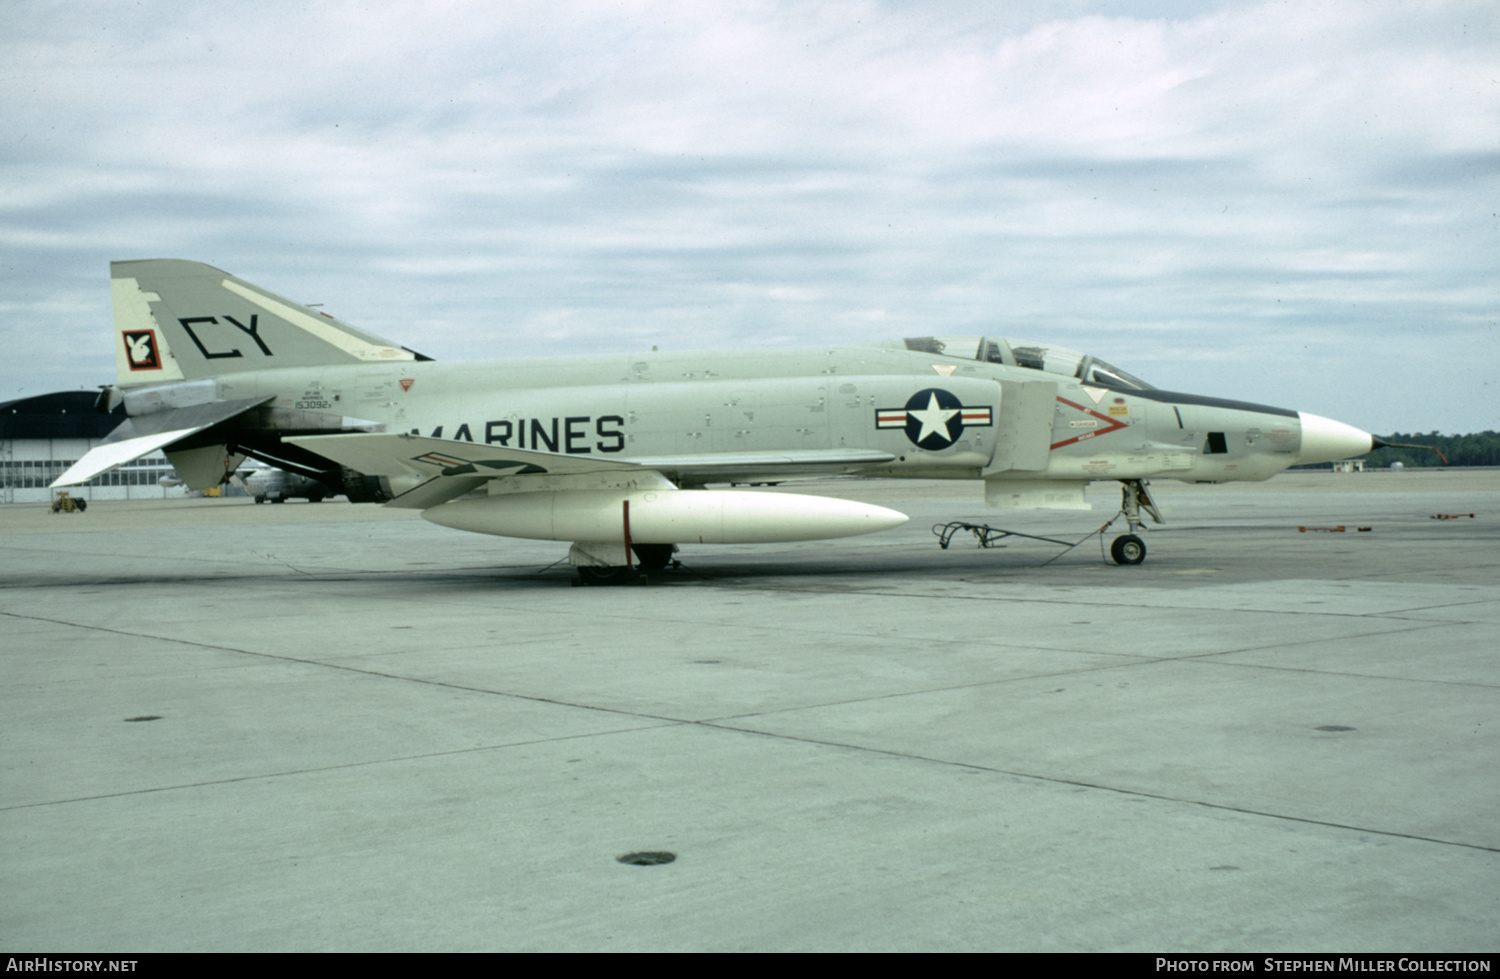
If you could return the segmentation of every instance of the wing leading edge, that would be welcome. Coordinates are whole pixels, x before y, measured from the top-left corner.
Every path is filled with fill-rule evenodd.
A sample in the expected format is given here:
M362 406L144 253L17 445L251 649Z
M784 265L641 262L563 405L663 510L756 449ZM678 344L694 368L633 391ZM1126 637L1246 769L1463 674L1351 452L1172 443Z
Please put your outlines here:
M893 454L879 451L813 450L773 453L731 453L630 460L603 459L597 456L564 455L405 434L374 433L293 437L285 440L363 473L415 483L386 504L393 507L426 509L473 491L491 480L512 477L634 477L695 482L766 481L796 477L845 475L865 467L892 462Z

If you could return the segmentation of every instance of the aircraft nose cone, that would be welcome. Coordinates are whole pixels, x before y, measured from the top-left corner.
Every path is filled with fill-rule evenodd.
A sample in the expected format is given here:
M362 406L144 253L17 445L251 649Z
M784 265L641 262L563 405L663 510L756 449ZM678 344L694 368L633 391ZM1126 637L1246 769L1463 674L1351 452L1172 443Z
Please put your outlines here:
M1311 464L1341 460L1365 454L1371 451L1374 446L1374 439L1372 435L1347 424L1312 414L1299 412L1302 431L1301 443L1298 455L1298 464Z

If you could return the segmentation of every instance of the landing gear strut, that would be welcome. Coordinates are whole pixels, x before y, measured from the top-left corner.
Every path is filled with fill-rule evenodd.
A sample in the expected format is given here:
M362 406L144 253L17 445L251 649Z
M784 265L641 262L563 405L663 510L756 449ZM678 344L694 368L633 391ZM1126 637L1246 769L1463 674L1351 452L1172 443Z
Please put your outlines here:
M593 560L619 560L617 544L596 545L587 543L575 543L569 555L579 576L579 583L587 585L610 585L621 584L634 578L640 572L657 572L665 569L673 563L673 556L677 549L674 544L632 544L631 549L634 560L630 566L593 563L585 563L591 556Z
M1119 565L1136 565L1143 562L1147 551L1145 543L1135 532L1146 529L1140 515L1143 507L1156 524L1165 523L1149 493L1146 480L1121 480L1123 489L1121 511L1127 521L1131 533L1118 537L1113 541L1110 549L1113 560Z

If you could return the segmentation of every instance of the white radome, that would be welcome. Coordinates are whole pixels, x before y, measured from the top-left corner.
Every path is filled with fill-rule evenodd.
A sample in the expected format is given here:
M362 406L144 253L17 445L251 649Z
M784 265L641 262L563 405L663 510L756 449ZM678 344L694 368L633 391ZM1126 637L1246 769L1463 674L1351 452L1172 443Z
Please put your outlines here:
M1299 464L1312 464L1347 459L1365 454L1372 450L1374 440L1371 434L1347 424L1312 414L1299 412L1302 434L1298 457Z

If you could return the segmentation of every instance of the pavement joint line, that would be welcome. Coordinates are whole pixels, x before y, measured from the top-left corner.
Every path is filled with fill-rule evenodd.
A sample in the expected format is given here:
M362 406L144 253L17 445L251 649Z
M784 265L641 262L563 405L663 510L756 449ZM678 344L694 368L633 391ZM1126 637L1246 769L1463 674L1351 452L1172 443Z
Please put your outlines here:
M692 722L670 721L662 723L536 739L395 756L299 769L258 773L186 783L155 786L87 796L48 800L0 807L0 812L5 812L157 793L323 773L481 752L505 750L530 746L683 726Z
M827 746L903 759L997 774L1050 784L1065 785L1185 805L1191 805L1258 817L1327 827L1349 831L1496 853L1500 853L1500 847L1454 840L1449 840L1392 830L1385 830L1200 800L1182 798L1104 784L999 768L975 763L944 759L864 745L860 745L709 722L697 722L700 726L717 727L774 738Z
M906 690L836 701L828 701L812 704L803 704L697 720L689 722L716 726L723 721L762 717L857 704L865 704L888 700L988 687L1028 681L1080 675L1103 671L1174 662L1170 657L1084 666L1074 669L996 678L968 683L926 688L919 690Z
M171 637L93 625L83 625L42 616L4 612L0 615L137 638L153 640L220 652L233 653L269 660L315 667L382 679L413 683L471 693L510 698L532 702L676 724L693 723L693 721L604 706L583 704L539 696L496 690L444 681L357 668L352 666Z
M1496 598L1486 597L1460 602L1426 605L1381 612L1341 612L1332 610L1286 609L1255 607L1221 608L1206 608L1194 605L1180 605L1157 603L1140 605L1122 601L1103 603L1096 600L1053 598L1031 596L1023 597L984 596L951 594L935 595L894 591L872 591L854 593L855 597L906 598L923 601L1000 602L1019 602L1039 604L1080 605L1091 608L1133 608L1147 610L1199 611L1225 613L1247 612L1280 615L1304 615L1361 618L1396 618L1413 612L1432 611L1493 602ZM835 594L849 597L849 592L831 587L785 588L765 586L762 590L781 593L790 592L815 592L819 594Z
M383 679L415 683L469 692L602 712L674 724L696 724L704 722L690 718L677 718L597 705L582 704L534 695L511 692L355 667L349 665L263 652L100 626L79 624L41 616L0 611L0 615L113 634L172 643L221 652L236 653L258 658L323 668ZM902 691L845 701L797 705L783 710L801 710L963 689L991 686L996 684L1138 666L1158 662L1171 662L1174 658L1157 657L1150 659L1133 658L1056 672L990 679L967 684ZM724 715L728 717L750 717L783 712L776 710L737 715Z
M1173 657L1137 657L1109 663L1093 664L1072 669L996 678L969 683L900 691L836 701L797 705L685 722L715 724L722 721L759 717L867 703L1061 677L1076 676L1113 670L1141 668L1156 665L1182 663L1240 669L1298 673L1399 683L1425 683L1489 689L1496 685L1470 682L1387 676L1248 663L1217 663L1209 661L1214 657L1279 648L1271 646Z
M1387 682L1442 685L1484 689L1500 689L1500 685L1470 681L1448 680L1360 673L1347 671L1312 669L1300 667L1264 664L1223 662L1217 663L1208 662L1211 658L1244 653L1249 653L1278 648L1268 646L1176 657L1161 660L1167 662L1181 662L1235 668L1265 670L1335 677L1344 677Z
M110 578L92 577L82 582L75 576L49 577L43 572L26 581L0 583L0 591L8 590L23 591L40 588L70 587L74 585L117 586L197 583L202 584L233 584L276 580L277 574L207 574L184 572L180 574ZM482 575L488 568L465 571L439 572L390 569L344 569L310 572L287 565L291 570L313 579L328 582L367 581L380 575L403 580L416 578L447 579L481 578L491 580L494 575ZM520 582L545 581L521 574L532 566L515 566L502 569L517 572L511 580Z
M1161 605L1141 606L1124 603L1102 604L1096 601L1075 601L1038 597L1006 598L948 595L937 596L879 592L861 592L852 597L888 598L895 597L931 602L947 600L964 601L997 601L1011 603L1081 605L1094 609L1135 608L1146 610L1164 609L1210 613L1244 613L1270 615L1299 615L1330 616L1427 624L1453 624L1445 621L1406 618L1407 614L1486 604L1496 599L1479 598L1469 601L1415 607L1393 611L1369 612L1345 612L1303 609L1242 608L1220 609L1180 605ZM757 626L770 631L815 635L861 635L871 639L883 639L889 637L874 633L852 633L847 629L777 628ZM611 613L621 619L637 618L655 624L671 622L692 626L701 625L703 620L698 618L667 616L636 616L617 610ZM939 636L931 640L938 642L978 642L978 639L956 639ZM821 594L844 594L836 590L796 589L796 591L816 591ZM764 589L768 591L783 592L793 589ZM465 604L462 600L454 599L452 604ZM431 603L442 603L444 599L433 599ZM998 645L1009 646L1014 645L999 641ZM1378 630L1367 635L1381 634Z

